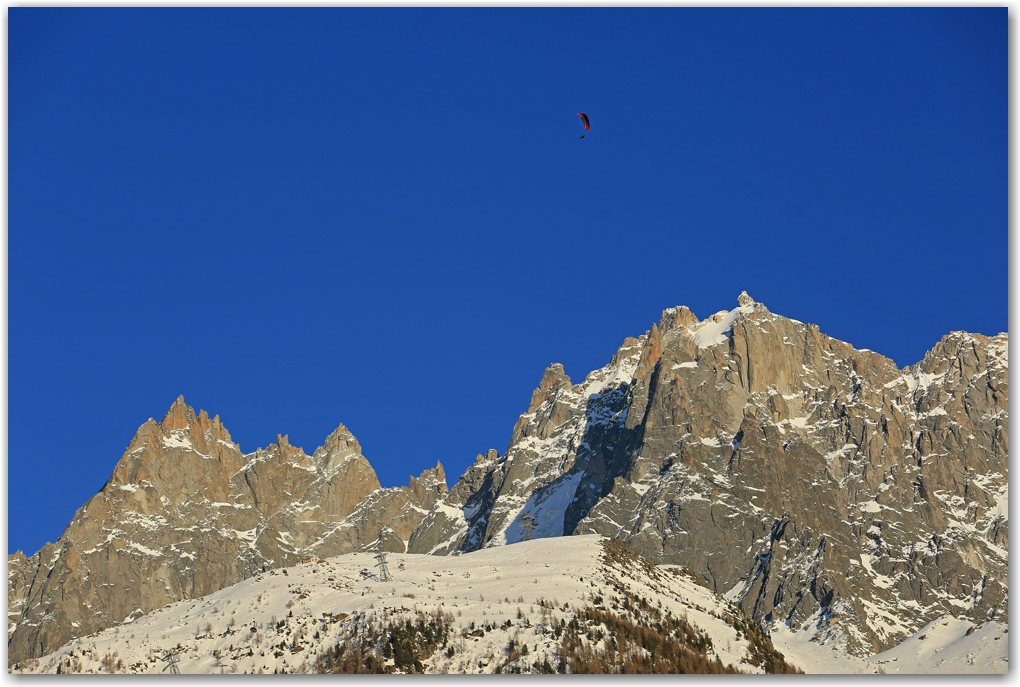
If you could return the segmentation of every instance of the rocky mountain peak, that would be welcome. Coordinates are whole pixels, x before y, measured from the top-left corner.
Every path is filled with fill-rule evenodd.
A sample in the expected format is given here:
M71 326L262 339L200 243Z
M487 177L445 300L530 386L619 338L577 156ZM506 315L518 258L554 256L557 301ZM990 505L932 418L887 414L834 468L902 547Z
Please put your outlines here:
M623 342L614 354L610 361L609 367L619 367L627 359L638 354L643 343L643 338L628 337L624 338Z
M547 367L502 456L490 448L448 490L441 462L401 487L382 488L352 432L340 424L311 458L282 435L267 449L243 455L219 421L176 400L161 423L150 420L141 426L104 489L80 509L60 539L29 558L9 557L10 656L16 661L178 599L203 595L270 567L347 552L373 550L451 555L521 541L523 517L533 516L535 538L597 533L624 541L652 561L687 567L761 623L809 631L813 640L865 653L887 648L945 613L979 622L1007 616L1008 603L1008 337L951 332L914 365L901 369L890 359L826 336L817 327L773 314L742 292L737 307L699 321L686 307L669 308L640 338L627 337L608 363L574 386L559 363Z
M328 435L324 443L323 448L329 453L336 453L344 451L352 451L360 454L362 450L358 441L347 427L343 424L339 424L337 428Z
M360 465L359 470L367 477L370 472L373 479L375 474L368 461L363 457L361 444L344 424L340 424L326 439L323 445L317 449L313 455L314 464L325 473L329 474L334 472L344 464L353 461Z
M476 455L475 464L480 464L494 461L498 459L498 450L493 448L489 448L485 454L480 453Z
M545 371L537 389L533 393L528 412L531 412L540 405L548 398L550 394L562 389L571 387L571 380L566 374L561 363L552 363Z
M424 507L431 508L438 499L446 495L448 491L445 472L441 462L437 461L434 468L424 470L417 478L410 476L410 489L420 503L428 505Z
M423 471L419 477L419 481L426 482L430 482L436 484L446 484L446 474L441 462L437 460L436 467Z
M243 455L218 418L195 410L178 397L161 423L150 419L139 428L102 491L81 507L56 544L49 544L27 560L22 554L9 557L10 657L40 655L74 637L129 620L172 601L203 596L269 568L294 564L313 556L323 557L381 546L390 551L401 551L426 512L448 493L441 463L411 480L411 486L383 489L354 436L341 424L311 457L281 433L270 447Z
M218 414L210 419L206 410L200 410L196 423L200 432L208 439L213 440L218 440L227 443L233 443L229 432L223 425Z
M306 454L302 447L298 447L289 443L289 435L285 434L278 434L276 442L267 447L265 454L272 457L271 460L282 461L286 463L303 466L306 469L314 469L315 463L313 457Z
M545 371L541 380L538 389L545 390L558 386L561 380L565 380L569 385L569 378L565 373L563 366L559 363L552 363Z
M697 323L698 319L694 313L686 306L681 305L664 310L661 315L658 327L663 332L683 327L687 327Z
M641 338L627 338L606 367L591 372L580 385L558 387L556 371L547 371L526 413L519 417L505 456L476 462L410 540L410 551L437 553L472 550L520 541L522 516L535 517L534 537L597 533L623 540L654 561L688 566L762 622L807 629L821 642L837 642L852 652L867 653L891 646L942 614L963 615L977 622L1002 616L1006 607L1007 532L1008 338L954 333L944 338L917 365L901 370L889 359L824 335L817 327L776 315L743 293L736 307L698 322L673 308Z
M186 404L183 395L179 395L170 407L160 424L161 429L165 432L169 432L176 430L189 429L196 419L193 408Z
M201 410L196 416L195 409L186 403L182 394L175 400L158 426L162 441L173 444L181 442L193 444L198 451L205 454L216 453L220 444L236 448L228 431L222 424L218 415L210 419L207 411ZM145 439L152 439L151 428L147 428Z

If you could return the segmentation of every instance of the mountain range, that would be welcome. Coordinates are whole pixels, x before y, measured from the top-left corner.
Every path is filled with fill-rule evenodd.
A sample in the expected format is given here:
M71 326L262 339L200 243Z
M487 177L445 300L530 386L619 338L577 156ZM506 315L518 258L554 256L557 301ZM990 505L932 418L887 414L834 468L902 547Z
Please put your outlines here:
M535 539L594 534L621 541L650 563L688 569L710 589L768 631L790 632L857 657L888 650L946 615L977 624L1007 620L1008 602L1008 336L949 332L916 364L901 369L890 359L827 336L815 326L777 315L742 293L735 308L700 320L686 307L669 308L641 337L626 338L607 364L575 385L558 363L546 369L504 452L489 448L449 489L442 465L425 470L405 487L383 488L353 435L341 424L311 456L280 435L275 444L245 455L220 420L177 399L160 422L142 424L101 491L79 509L60 538L31 556L9 555L9 662L18 662L52 653L69 641L138 619L168 604L207 596L245 580L310 560L369 551L454 556Z

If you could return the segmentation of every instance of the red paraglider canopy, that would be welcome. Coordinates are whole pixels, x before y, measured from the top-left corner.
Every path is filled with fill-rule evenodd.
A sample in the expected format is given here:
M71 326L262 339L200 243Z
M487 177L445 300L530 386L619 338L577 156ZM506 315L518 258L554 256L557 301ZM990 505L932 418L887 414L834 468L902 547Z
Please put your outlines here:
M582 121L586 130L590 132L590 124L588 116L584 113L578 113L577 115Z

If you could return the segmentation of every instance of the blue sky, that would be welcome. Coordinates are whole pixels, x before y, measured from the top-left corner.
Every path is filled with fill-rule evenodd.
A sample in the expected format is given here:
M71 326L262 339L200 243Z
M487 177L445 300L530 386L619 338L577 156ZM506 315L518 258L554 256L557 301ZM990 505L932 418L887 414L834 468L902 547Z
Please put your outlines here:
M442 460L452 483L479 451L504 448L547 364L560 361L576 381L607 362L624 337L642 334L666 307L686 303L700 318L733 306L744 288L775 312L819 325L823 332L909 365L951 329L995 334L1007 329L1007 9L252 9L71 9L9 8L8 549L30 552L57 538L76 509L102 487L139 424L162 416L177 395L221 418L245 452L266 446L281 432L310 453L341 421L353 431L386 487ZM591 116L592 132L581 140L580 110Z

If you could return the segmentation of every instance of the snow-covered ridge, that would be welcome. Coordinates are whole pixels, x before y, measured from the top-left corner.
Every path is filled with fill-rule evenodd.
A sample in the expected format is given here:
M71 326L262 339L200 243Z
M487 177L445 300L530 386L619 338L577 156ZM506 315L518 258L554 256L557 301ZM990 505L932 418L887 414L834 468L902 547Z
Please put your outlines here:
M419 611L452 613L457 636L450 652L439 652L428 661L429 672L491 672L498 659L505 659L509 638L533 647L530 660L543 657L557 664L559 643L549 628L598 598L611 599L615 585L625 584L633 594L666 607L708 633L720 660L751 673L762 669L742 661L749 656L748 639L737 639L722 616L736 611L725 601L675 571L650 578L642 566L606 565L599 536L584 536L531 541L450 557L390 553L387 564L393 580L382 582L373 553L350 554L263 573L203 598L174 603L114 628L74 640L51 654L16 665L13 672L87 672L161 673L167 666L159 657L180 646L179 668L182 673L242 673L313 672L317 656L335 643L346 625L369 616L413 617Z
M517 665L526 669L544 659L557 666L560 640L551 630L586 606L610 607L619 588L682 617L707 634L720 661L749 673L762 670L749 662L750 644L725 618L737 612L729 602L705 589L674 567L608 560L597 535L532 541L450 557L390 553L386 564L393 579L384 582L373 553L350 554L269 571L203 598L181 601L127 620L125 624L74 640L51 654L16 665L11 672L166 673L168 652L178 651L177 666L182 673L236 673L315 672L317 658L357 624L383 618L413 619L418 612L450 614L453 639L425 660L426 673L486 673L507 662L510 645L529 645L528 658ZM948 619L933 623L895 649L867 659L854 658L812 642L809 630L795 633L783 625L774 629L773 639L789 661L809 672L1005 672L1007 643L1003 627L993 622L970 631L970 623Z
M773 631L771 637L774 644L789 660L809 673L846 674L851 673L906 674L1004 674L1008 672L1008 627L995 621L977 625L965 620L947 616L931 622L892 649L866 658L862 658L831 651L827 646L815 642L809 632L792 632L786 625L779 625Z
M728 311L721 311L701 322L694 328L693 337L695 342L699 348L706 348L726 342L733 325L741 315L748 315L754 311L755 303L750 303Z

